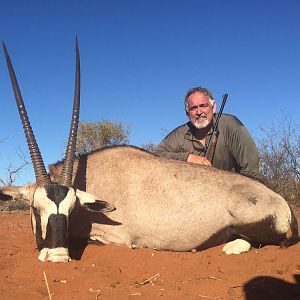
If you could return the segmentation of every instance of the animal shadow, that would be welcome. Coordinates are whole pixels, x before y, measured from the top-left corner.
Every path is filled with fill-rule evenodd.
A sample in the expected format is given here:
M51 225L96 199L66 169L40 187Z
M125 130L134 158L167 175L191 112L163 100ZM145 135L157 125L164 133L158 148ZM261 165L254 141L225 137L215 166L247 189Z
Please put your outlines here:
M300 275L293 275L297 283L290 283L283 280L267 276L257 277L247 282L244 286L245 299L248 300L296 300L300 299Z
M87 245L90 244L101 245L105 245L98 241L93 241L89 239L92 226L92 223L104 224L114 226L120 226L120 223L111 219L104 214L99 212L94 212L88 211L81 207L77 207L72 213L70 217L69 230L69 239L68 243L69 253L71 259L80 260Z

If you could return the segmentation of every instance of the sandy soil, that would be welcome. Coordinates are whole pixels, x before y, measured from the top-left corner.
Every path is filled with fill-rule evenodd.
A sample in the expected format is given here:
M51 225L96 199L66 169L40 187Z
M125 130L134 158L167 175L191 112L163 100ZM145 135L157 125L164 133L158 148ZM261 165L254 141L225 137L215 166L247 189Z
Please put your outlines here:
M52 300L61 299L208 299L251 299L255 300L264 299L300 299L300 243L287 249L280 249L276 246L267 246L260 249L253 249L248 253L236 256L227 256L222 253L222 245L195 254L189 253L161 252L150 249L131 249L114 245L99 246L89 245L85 248L82 254L74 252L79 259L74 259L69 263L63 264L43 263L38 261L34 237L31 231L28 211L4 213L0 214L0 299L50 299L47 289L47 282ZM300 209L297 209L297 214L300 220Z

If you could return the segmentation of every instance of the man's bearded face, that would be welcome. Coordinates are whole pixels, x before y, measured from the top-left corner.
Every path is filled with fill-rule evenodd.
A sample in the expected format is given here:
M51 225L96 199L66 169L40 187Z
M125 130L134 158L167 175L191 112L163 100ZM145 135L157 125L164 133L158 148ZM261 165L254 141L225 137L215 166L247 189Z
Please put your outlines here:
M193 93L189 96L187 100L188 106L188 116L191 122L196 128L201 129L205 128L211 123L213 119L213 115L216 109L216 105L214 104L212 105L210 100L208 96L206 96L202 93L197 91Z

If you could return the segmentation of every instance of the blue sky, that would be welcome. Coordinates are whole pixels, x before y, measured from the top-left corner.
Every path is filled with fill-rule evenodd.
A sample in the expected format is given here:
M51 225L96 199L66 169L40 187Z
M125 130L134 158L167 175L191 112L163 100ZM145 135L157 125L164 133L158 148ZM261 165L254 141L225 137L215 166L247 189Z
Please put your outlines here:
M220 106L221 96L227 91L229 95L224 112L236 115L256 138L260 135L260 126L269 126L274 121L282 120L286 114L294 123L298 123L300 90L300 2L296 0L210 0L156 0L40 1L2 0L0 14L0 36L8 47L31 122L46 165L62 158L65 143L68 135L73 96L75 64L75 36L78 35L81 58L81 120L92 121L107 119L131 125L130 143L138 146L151 141L157 143L163 138L164 134L186 121L183 105L184 94L190 87L203 86L211 89ZM1 108L0 129L0 178L6 178L6 169L9 164L18 165L17 149L21 149L29 158L28 151L13 96L3 52L0 53L0 102ZM31 165L21 173L15 184L22 184L35 180Z

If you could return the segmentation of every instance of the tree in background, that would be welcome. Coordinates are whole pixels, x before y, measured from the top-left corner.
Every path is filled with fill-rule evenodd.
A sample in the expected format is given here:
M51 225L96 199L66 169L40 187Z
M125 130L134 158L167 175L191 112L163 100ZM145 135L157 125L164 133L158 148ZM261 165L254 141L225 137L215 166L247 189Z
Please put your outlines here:
M105 146L108 146L124 144L128 144L129 142L130 129L128 125L126 126L119 122L115 122L107 120L102 120L99 122L89 122L83 121L79 123L76 152L79 154L83 154Z
M257 143L261 158L261 171L263 176L266 181L266 184L276 192L280 194L290 203L297 206L300 206L300 138L299 131L297 131L297 126L293 125L287 117L285 117L284 122L279 122L272 124L271 128L261 128L264 135L262 139L258 139Z

